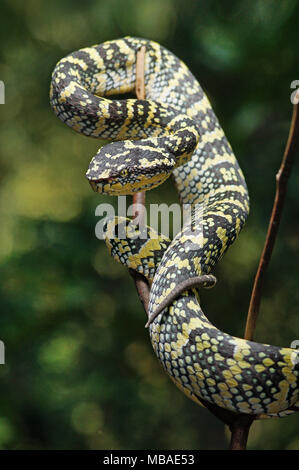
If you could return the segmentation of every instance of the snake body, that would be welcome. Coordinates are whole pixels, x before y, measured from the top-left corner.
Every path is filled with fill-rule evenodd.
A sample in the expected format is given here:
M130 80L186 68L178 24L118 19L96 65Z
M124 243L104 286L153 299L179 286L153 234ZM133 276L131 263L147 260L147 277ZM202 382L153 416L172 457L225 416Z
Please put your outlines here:
M108 222L106 242L112 255L118 261L144 275L151 284L149 311L152 320L149 330L154 351L172 380L189 397L199 404L201 399L237 413L246 413L260 416L282 416L297 408L299 396L299 356L296 350L257 343L234 337L221 331L211 324L202 311L196 286L199 279L205 279L204 286L214 282L209 273L239 233L248 215L249 201L245 179L231 148L204 92L186 65L170 52L155 42L137 38L127 37L76 51L59 61L52 75L50 98L52 107L57 116L75 131L94 137L114 141L100 149L89 165L87 177L95 191L114 195L127 194L154 188L172 174L182 204L191 208L190 217L172 241L147 226L147 239L138 239L138 227L133 225L129 219L117 218ZM134 92L136 79L136 55L141 46L146 46L145 77L146 100L128 99L111 101L110 95ZM125 238L119 236L120 230L125 231Z

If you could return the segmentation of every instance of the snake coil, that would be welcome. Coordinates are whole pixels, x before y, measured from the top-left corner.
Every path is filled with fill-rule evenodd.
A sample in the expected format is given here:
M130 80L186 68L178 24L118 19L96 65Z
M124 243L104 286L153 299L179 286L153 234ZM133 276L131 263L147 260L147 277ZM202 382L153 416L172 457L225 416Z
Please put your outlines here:
M254 414L258 417L283 416L298 408L299 392L299 356L296 350L257 343L234 337L221 331L211 324L202 311L196 287L199 280L206 280L206 286L214 282L211 270L238 235L248 215L249 201L245 180L231 148L204 92L186 65L170 52L155 42L137 38L127 37L76 51L59 61L53 72L50 93L51 106L58 117L74 130L89 136L110 140L110 144L101 147L89 165L87 177L96 192L114 195L127 194L156 187L172 174L182 204L191 207L191 215L172 241L146 226L147 239L138 238L138 227L132 225L130 219L117 217L106 224L106 243L112 256L118 261L144 275L151 284L149 311L151 318L150 335L155 353L172 380L189 397L198 403L200 398L237 413ZM110 95L134 92L136 77L136 55L141 46L146 46L145 78L146 100L131 99L109 100ZM126 234L125 238L118 236L121 230Z

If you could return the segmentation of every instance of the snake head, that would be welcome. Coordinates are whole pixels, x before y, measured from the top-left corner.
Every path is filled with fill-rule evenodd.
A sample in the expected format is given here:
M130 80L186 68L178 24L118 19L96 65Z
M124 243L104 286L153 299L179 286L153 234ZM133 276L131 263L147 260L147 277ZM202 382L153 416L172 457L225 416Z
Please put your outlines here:
M136 141L119 141L108 144L100 149L90 163L86 176L95 192L103 193L111 195L125 195L133 194L138 191L144 191L152 189L165 181L177 164L176 158L165 144L164 137L147 139Z

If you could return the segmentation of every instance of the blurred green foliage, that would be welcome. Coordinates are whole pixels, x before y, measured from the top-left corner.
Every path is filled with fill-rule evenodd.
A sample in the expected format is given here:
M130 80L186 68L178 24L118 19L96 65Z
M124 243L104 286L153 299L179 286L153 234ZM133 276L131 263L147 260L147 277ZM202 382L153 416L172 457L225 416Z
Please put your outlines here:
M6 365L1 367L0 444L1 449L218 449L227 447L228 436L215 418L186 398L168 379L154 355L144 326L145 317L128 272L110 258L103 243L94 236L96 206L108 199L93 193L84 177L86 168L100 142L74 133L59 121L50 110L48 96L50 77L55 63L67 53L82 47L127 35L135 35L157 40L185 61L204 87L235 151L247 180L251 197L251 214L243 233L217 268L218 285L202 295L203 309L217 326L235 335L242 335L253 277L263 242L274 195L275 177L287 136L291 113L290 82L298 78L298 1L253 0L229 1L156 0L40 1L3 0L1 4L1 23L0 78L6 84L6 104L0 107L1 172L0 201L1 212L0 243L1 302L0 337L6 344ZM299 170L297 162L292 175L279 238L267 278L256 337L259 341L288 346L298 335ZM249 441L250 449L299 449L298 414L287 418L255 422ZM148 201L173 202L178 199L170 181L148 195Z

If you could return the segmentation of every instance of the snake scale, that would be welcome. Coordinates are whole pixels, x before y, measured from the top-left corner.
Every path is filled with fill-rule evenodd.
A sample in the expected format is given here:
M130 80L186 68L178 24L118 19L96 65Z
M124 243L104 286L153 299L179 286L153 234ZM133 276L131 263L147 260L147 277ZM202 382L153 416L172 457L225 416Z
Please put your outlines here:
M138 238L138 226L131 223L130 219L118 217L106 223L106 242L112 256L121 263L145 276L151 285L149 305L151 320L149 331L155 353L172 380L188 397L200 404L201 399L237 413L253 414L259 417L283 416L297 409L299 397L299 359L297 350L257 343L234 337L219 330L205 317L199 302L198 283L208 286L214 282L211 270L238 235L248 215L249 201L246 184L238 163L207 98L200 85L184 63L158 43L143 39L128 37L77 50L60 60L53 71L50 93L51 106L58 117L75 131L93 137L112 141L99 149L89 166L86 176L95 192L114 195L131 194L137 191L153 189L172 175L182 204L191 207L190 217L172 241L147 226L147 239ZM108 99L112 95L134 92L136 79L136 55L141 46L146 47L145 76L146 100L130 99ZM121 229L126 237L119 237Z

